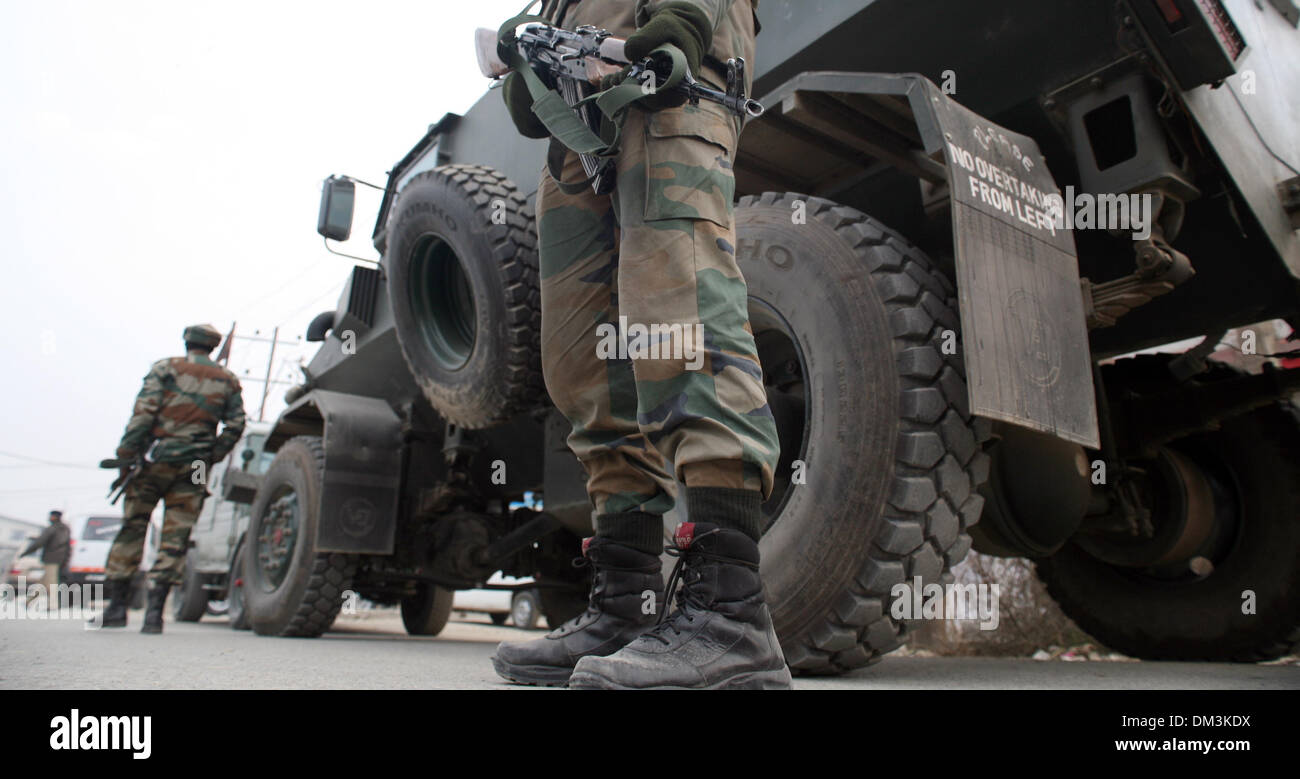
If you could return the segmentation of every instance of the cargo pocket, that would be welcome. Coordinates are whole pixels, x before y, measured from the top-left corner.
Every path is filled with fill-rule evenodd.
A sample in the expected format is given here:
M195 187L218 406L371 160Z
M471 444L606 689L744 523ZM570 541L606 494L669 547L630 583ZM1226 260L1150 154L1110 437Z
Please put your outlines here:
M648 114L646 128L646 190L644 217L646 221L677 219L705 219L723 226L730 225L735 186L732 156L738 134L732 120L703 105L663 110Z

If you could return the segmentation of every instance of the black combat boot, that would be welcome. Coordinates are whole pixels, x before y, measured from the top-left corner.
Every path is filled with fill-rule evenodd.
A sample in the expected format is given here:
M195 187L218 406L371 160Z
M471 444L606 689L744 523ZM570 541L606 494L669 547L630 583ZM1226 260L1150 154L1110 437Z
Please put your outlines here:
M682 583L676 599L677 609L641 637L609 657L586 657L578 663L569 683L570 688L603 689L685 688L708 689L790 689L791 675L783 657L762 592L757 543L741 531L704 523L683 523L677 528L670 554L680 557L669 584Z
M171 583L157 583L152 586L148 593L147 607L141 632L147 634L161 634L163 630L163 613L164 605L171 587Z
M125 627L127 623L127 606L129 598L131 581L127 580L106 580L104 591L108 601L101 616L100 627Z
M578 660L586 656L611 654L654 625L664 604L662 569L659 557L602 537L584 541L584 555L595 569L588 609L538 640L500 643L492 660L498 674L511 682L548 686L564 686Z

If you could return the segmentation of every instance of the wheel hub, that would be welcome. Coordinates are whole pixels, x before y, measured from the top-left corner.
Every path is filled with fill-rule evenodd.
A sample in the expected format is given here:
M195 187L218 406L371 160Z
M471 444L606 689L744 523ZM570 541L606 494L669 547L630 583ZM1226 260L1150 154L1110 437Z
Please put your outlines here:
M517 626L523 626L528 624L532 615L532 606L530 601L521 599L515 604L513 618L514 621Z
M290 489L271 502L261 525L257 546L258 563L265 577L265 582L271 590L283 583L295 546L299 524L300 506L296 492Z
M466 364L473 352L477 333L475 304L469 281L458 257L448 244L436 236L427 235L416 244L411 262L410 304L426 346L437 361L447 370L458 370Z
M1095 557L1113 565L1143 568L1168 566L1195 571L1206 567L1198 561L1209 561L1199 552L1216 533L1217 526L1214 495L1205 472L1189 457L1173 449L1162 448L1150 468L1134 472L1132 492L1141 508L1137 531L1081 534L1078 538L1080 545Z

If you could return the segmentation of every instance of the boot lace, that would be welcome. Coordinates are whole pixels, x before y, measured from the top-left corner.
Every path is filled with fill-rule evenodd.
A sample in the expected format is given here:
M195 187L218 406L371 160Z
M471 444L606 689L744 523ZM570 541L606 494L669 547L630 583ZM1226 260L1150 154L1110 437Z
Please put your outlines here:
M676 609L670 614L667 609L662 610L656 626L642 636L667 644L672 643L667 633L671 632L674 636L682 634L681 622L694 623L694 611L707 610L711 604L708 594L696 586L704 576L693 566L706 561L738 565L757 570L759 566L749 561L706 551L698 546L698 541L721 530L714 529L693 539L691 546L684 551L675 546L665 546L665 553L677 559L665 590L665 603L675 601Z
M602 612L597 600L597 587L593 585L588 591L588 606L582 613L567 621L551 632L550 635L559 635L576 629L577 625L585 620L590 621L598 617ZM571 559L571 565L576 569L591 567L596 575L607 572L647 573L647 568L641 567L617 566L605 563L596 563L584 554Z

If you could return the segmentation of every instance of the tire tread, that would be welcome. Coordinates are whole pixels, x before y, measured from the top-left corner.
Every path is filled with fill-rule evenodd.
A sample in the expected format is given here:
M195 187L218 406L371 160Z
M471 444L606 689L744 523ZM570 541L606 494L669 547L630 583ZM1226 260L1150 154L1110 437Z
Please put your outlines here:
M788 664L796 673L835 674L875 663L895 648L914 626L894 619L889 612L890 589L915 577L938 584L971 548L966 529L977 521L983 502L973 490L987 478L988 464L982 449L991 428L970 416L960 352L946 356L941 350L945 329L960 333L955 286L926 255L900 235L858 210L823 199L794 193L765 193L740 199L740 207L765 206L789 211L797 199L806 202L807 216L835 230L861 258L886 311L894 342L901 390L899 436L895 449L894 476L879 535L866 551L857 575L820 623L782 641ZM848 631L854 638L846 647Z
M417 174L405 185L404 189L423 181L440 181L451 186L483 213L490 211L495 200L507 202L505 223L498 224L489 219L485 231L506 303L505 324L499 331L504 339L506 355L503 384L475 392L471 403L442 403L430 398L445 421L469 429L482 429L505 422L520 412L532 410L545 402L546 394L541 363L541 297L537 254L538 248L533 207L510 179L495 169L482 165L457 163L445 165ZM403 358L414 375L420 375L403 348Z
M356 569L356 556L339 553L318 553L313 560L307 587L301 602L287 624L278 634L283 637L318 637L330 628L342 608L343 593L349 588ZM319 481L323 484L325 460L323 440L316 436L296 436L286 443L300 442L308 448L316 465Z

